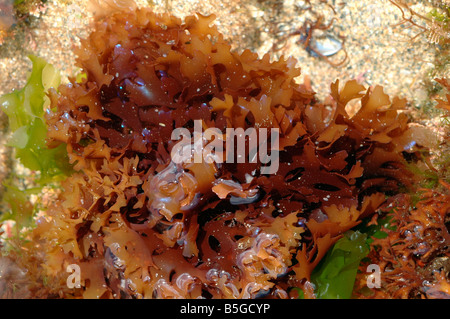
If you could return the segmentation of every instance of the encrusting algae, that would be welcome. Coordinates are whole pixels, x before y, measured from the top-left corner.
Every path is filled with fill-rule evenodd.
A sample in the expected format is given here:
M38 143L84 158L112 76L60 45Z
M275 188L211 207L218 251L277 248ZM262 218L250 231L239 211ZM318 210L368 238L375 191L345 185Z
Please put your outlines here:
M261 58L248 50L236 54L212 24L214 16L189 16L183 21L173 16L155 14L148 9L112 13L94 23L94 30L76 51L77 65L85 75L49 91L50 107L46 115L49 148L66 144L69 160L76 172L62 182L63 190L45 212L39 216L27 242L8 256L20 268L29 269L25 275L29 297L40 298L55 296L62 298L287 298L297 296L292 287L299 287L307 298L315 298L310 275L331 246L364 218L373 216L385 202L386 197L414 187L416 176L407 169L407 161L418 162L420 148L430 146L429 134L424 127L408 124L405 99L387 97L381 87L366 88L353 80L342 85L337 81L331 85L332 101L327 104L319 103L309 86L293 81L301 74L293 58L271 61L268 54ZM229 128L274 128L279 132L279 166L277 172L262 174L262 162L194 162L174 163L171 153L178 141L172 139L173 129L184 128L192 132L198 119L204 128L217 128L223 133ZM80 288L70 289L67 285L67 266L73 264L80 266ZM360 100L361 107L350 117L345 106L354 99ZM264 140L259 140L258 149L263 147ZM209 143L203 138L203 148Z

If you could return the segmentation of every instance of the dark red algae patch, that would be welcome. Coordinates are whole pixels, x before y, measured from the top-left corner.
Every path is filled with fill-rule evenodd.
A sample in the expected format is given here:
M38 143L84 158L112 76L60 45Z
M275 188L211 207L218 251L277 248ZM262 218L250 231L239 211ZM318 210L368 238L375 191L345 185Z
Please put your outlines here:
M95 22L93 31L77 50L77 64L87 76L81 81L73 80L50 94L52 112L47 117L49 145L67 144L68 153L76 172L63 183L64 191L39 221L33 233L34 246L27 251L27 258L43 263L28 274L36 280L46 277L46 284L36 288L36 294L55 294L60 297L109 298L255 298L259 297L288 298L292 287L301 287L309 298L311 272L326 252L344 232L357 225L362 218L372 215L384 202L385 198L414 183L413 175L406 169L405 154L413 154L419 150L421 129L409 127L407 115L399 111L407 105L405 100L388 97L379 86L367 89L353 80L340 87L338 80L331 85L332 104L321 104L308 87L293 80L301 74L293 57L271 62L268 54L261 58L246 49L240 54L233 51L213 24L214 16L189 16L184 21L169 15L157 15L146 9L116 13ZM277 129L279 133L278 153L279 165L275 172L264 174L262 161L175 163L170 154L179 141L172 139L174 129L185 128L192 134L199 120L203 129L216 128L225 133L226 129ZM81 289L69 289L66 284L66 267L71 264L80 265ZM346 111L347 102L359 98L362 107L350 117ZM257 150L264 148L265 139L258 139ZM201 146L206 147L209 141L203 138Z

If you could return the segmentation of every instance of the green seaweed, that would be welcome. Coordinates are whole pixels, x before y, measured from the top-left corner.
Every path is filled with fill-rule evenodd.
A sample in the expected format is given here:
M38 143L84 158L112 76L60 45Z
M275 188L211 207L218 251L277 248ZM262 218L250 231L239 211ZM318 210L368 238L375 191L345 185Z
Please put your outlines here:
M56 88L60 82L60 76L53 66L42 59L31 55L29 57L33 64L33 68L26 84L21 90L18 90L0 97L0 106L8 117L9 121L9 128L12 134L7 145L14 148L16 158L20 160L21 164L25 167L40 174L40 178L36 181L38 184L45 185L62 177L69 175L72 169L67 156L66 146L62 144L54 148L49 148L46 142L47 128L44 115L49 104L49 100L46 94L49 88Z
M362 259L369 253L369 246L367 242L368 235L357 231L348 231L327 253L320 263L314 270L311 276L311 280L315 287L315 294L318 299L349 299L351 298L358 268Z
M45 113L50 105L47 93L50 88L57 88L60 82L60 76L54 67L41 58L34 56L29 56L33 66L26 84L23 88L4 95L0 97L0 106L8 118L9 130L11 134L7 144L14 149L15 156L25 168L29 169L34 175L30 185L24 186L17 182L24 179L15 172L12 172L7 180L3 182L4 190L2 201L9 209L1 214L0 221L9 219L15 221L15 227L17 234L25 227L32 226L33 217L40 206L40 202L32 201L32 195L41 195L43 187L56 188L59 182L72 173L73 169L69 161L65 143L53 148L48 147L46 140L47 136L47 128L45 120Z

